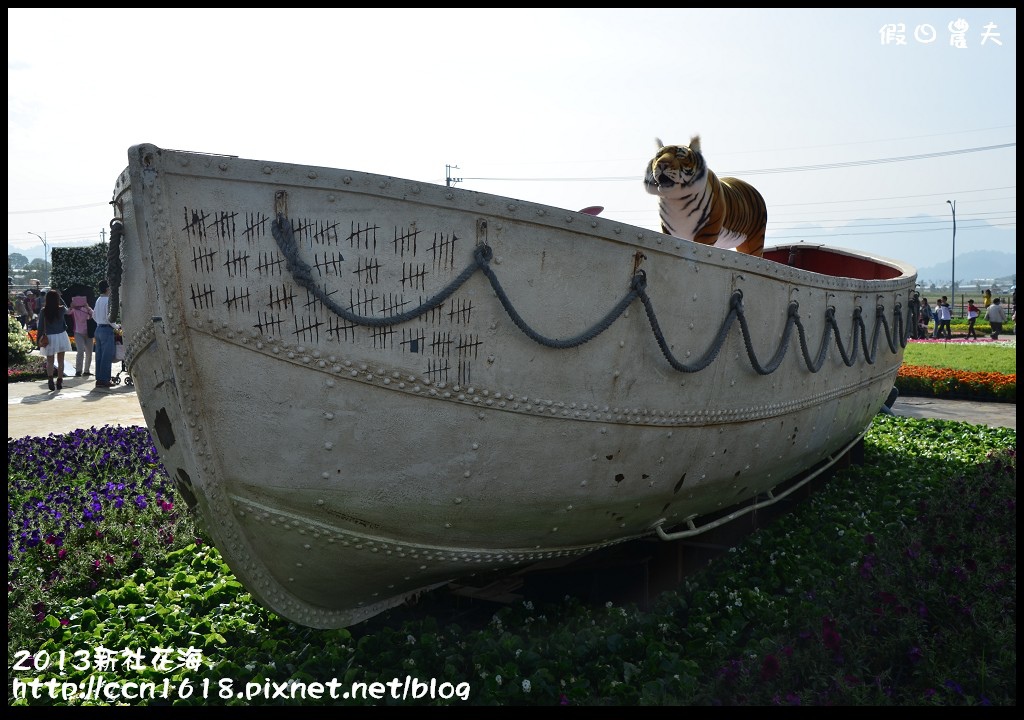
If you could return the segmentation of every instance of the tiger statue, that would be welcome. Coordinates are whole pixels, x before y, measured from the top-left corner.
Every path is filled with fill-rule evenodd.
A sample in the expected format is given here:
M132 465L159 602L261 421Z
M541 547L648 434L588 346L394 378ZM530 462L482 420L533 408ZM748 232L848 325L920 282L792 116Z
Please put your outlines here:
M659 207L661 226L664 233L681 238L762 257L767 223L766 204L761 194L745 181L730 177L719 178L709 169L700 149L700 137L694 135L689 146L663 145L660 139L656 140L660 150L647 165L644 182L646 191L660 198Z

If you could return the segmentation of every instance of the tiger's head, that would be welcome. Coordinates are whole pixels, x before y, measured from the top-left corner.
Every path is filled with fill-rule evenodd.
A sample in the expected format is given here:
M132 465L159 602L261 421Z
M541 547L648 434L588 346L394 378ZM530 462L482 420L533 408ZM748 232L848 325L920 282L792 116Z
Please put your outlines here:
M664 146L660 139L656 139L659 149L646 168L644 183L646 191L651 194L670 197L687 191L688 187L696 183L703 183L706 178L707 165L700 149L700 136L694 136L690 141L689 146L677 145Z

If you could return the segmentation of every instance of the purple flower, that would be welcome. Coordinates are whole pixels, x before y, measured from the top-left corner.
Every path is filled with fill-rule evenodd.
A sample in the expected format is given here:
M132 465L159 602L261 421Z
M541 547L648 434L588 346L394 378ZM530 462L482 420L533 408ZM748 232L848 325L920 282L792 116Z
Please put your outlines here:
M873 574L874 567L877 557L873 555L870 555L865 557L860 568L859 572L862 578L869 579Z
M841 643L841 635L836 631L835 620L826 616L822 618L822 641L825 646L831 650L838 651Z

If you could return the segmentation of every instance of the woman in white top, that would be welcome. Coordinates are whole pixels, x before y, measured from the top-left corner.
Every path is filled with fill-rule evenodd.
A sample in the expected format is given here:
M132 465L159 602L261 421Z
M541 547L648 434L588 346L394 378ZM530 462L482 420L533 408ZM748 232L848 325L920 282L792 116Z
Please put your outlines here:
M967 306L967 316L969 321L967 337L977 339L975 328L976 321L980 313L972 298L970 299Z

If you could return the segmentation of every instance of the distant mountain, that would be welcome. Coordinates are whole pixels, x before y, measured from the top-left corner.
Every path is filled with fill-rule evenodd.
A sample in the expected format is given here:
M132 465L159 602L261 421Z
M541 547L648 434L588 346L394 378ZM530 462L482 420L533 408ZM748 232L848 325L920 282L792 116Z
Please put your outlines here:
M1016 254L1012 253L983 250L979 250L956 255L955 275L958 285L979 285L983 287L993 283L1004 289L1015 284ZM933 265L918 269L919 282L923 284L932 282L948 285L954 270L952 258Z
M922 215L899 222L882 219L869 219L854 221L842 226L828 227L813 222L769 232L766 241L767 245L803 242L836 246L873 254L905 262L915 267L921 284L948 284L951 278L953 246L952 227L949 218ZM1016 229L999 227L972 220L958 221L956 240L956 256L955 269L957 282L965 286L979 279L1004 279L1012 277L1015 285L1016 263Z

